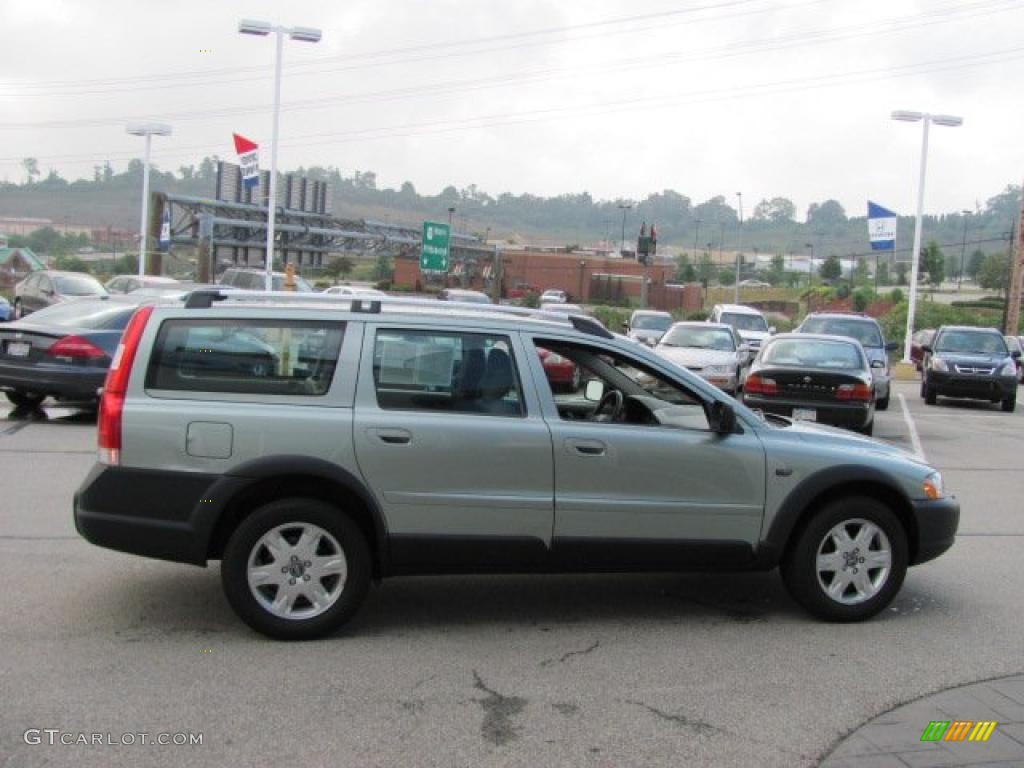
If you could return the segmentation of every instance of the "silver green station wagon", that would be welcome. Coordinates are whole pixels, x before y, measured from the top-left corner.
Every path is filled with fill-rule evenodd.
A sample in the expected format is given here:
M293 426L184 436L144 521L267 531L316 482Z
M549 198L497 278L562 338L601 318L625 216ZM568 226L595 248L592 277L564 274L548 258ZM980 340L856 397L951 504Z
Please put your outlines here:
M198 566L220 559L224 591L237 614L255 630L279 639L308 639L331 633L353 616L373 581L404 574L779 570L792 597L813 615L833 622L867 619L888 605L902 585L907 567L933 559L953 545L960 507L944 490L940 473L898 448L865 438L752 411L688 371L587 318L500 307L410 299L197 291L184 302L142 306L129 323L103 389L98 426L99 459L74 497L74 517L80 535L99 546ZM544 366L555 355L580 369L579 386L568 392L550 386Z

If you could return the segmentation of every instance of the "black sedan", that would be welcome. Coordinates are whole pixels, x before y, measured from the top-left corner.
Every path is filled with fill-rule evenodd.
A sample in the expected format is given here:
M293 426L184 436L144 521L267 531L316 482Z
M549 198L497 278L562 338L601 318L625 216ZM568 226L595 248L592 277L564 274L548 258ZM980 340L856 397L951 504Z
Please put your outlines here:
M798 420L806 420L849 428L870 435L873 431L875 400L871 369L866 354L858 341L844 337L802 333L776 335L767 341L751 368L744 387L743 400L749 407Z
M1002 334L994 328L943 326L936 334L931 344L923 346L924 354L921 394L927 405L935 405L939 396L985 400L994 403L1001 403L1002 411L1011 412L1015 409L1017 386L1017 361L1020 357L1020 351L1010 351Z
M19 407L35 407L48 396L76 402L94 402L101 387L125 326L141 300L128 297L106 296L98 298L73 299L32 313L30 317L0 326L0 387L12 403Z
M92 296L104 296L109 293L94 277L85 273L50 270L41 270L30 273L15 286L14 317L20 319L36 311L76 298Z

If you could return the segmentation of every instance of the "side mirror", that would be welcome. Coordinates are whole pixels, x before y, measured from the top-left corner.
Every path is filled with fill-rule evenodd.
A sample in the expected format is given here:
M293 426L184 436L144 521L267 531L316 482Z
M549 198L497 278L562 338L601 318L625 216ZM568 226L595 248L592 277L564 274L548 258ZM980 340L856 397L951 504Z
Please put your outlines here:
M881 369L885 367L885 361L881 360L872 360L870 366L873 369L877 368Z
M777 331L775 326L768 327L768 331L770 335L775 335Z
M716 433L724 435L734 433L736 428L736 420L734 408L730 404L720 401L714 401L710 408L709 420L711 430Z
M600 402L604 394L604 383L598 379L591 379L586 382L584 393L585 400L593 402Z
M629 325L628 321L623 321L622 326L624 330L628 331L629 329Z
M933 349L931 345L929 344L925 344L927 345L922 345L921 349L925 352L928 353L933 353Z
M884 347L885 351L889 352L897 350L899 346L897 342L893 341L885 343Z

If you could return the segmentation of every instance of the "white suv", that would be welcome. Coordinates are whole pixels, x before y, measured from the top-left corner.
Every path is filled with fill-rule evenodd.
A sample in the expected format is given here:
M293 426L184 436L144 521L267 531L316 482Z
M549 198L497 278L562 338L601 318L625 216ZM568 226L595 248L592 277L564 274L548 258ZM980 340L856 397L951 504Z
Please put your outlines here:
M715 323L723 323L732 326L755 353L759 350L763 342L776 332L774 327L769 327L763 314L758 310L749 306L732 304L717 304L713 309L708 321Z

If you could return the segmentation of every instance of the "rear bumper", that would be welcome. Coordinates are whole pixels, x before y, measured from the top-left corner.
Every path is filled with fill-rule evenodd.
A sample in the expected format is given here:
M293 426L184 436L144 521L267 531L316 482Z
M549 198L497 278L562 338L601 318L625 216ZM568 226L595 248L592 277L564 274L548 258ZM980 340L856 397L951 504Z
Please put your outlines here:
M917 565L931 560L942 554L953 545L958 528L960 513L960 507L958 502L953 496L940 499L912 501L912 507L918 538L915 556L910 565Z
M748 407L770 413L792 418L794 409L812 409L816 411L818 423L854 429L866 427L874 418L874 406L868 403L838 403L809 401L801 402L779 398L765 398L744 394L743 401Z
M155 471L106 466L96 463L74 496L74 517L76 528L84 538L95 545L133 554L173 561L202 565L206 564L208 547L220 506L219 502L226 478L198 473ZM217 492L210 492L216 482Z
M1018 384L1016 376L984 376L928 371L927 387L938 396L955 397L999 401L1015 395Z
M104 384L107 372L106 368L89 368L52 365L18 366L5 361L0 363L0 390L17 390L68 399L97 399L98 391Z

